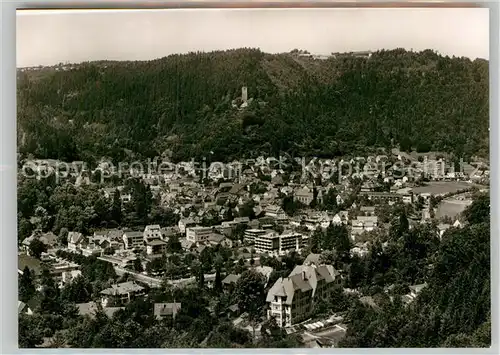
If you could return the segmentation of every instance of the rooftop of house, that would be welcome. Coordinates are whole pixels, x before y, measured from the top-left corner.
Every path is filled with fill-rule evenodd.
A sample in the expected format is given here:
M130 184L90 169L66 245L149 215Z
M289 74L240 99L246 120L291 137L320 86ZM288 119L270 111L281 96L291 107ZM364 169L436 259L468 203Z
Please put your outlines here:
M248 229L247 230L246 228L245 233L263 233L268 232L264 229L252 228Z
M24 309L26 306L26 304L24 302L20 301L18 301L18 313L21 313Z
M124 236L128 238L142 238L143 236L143 232L137 231L128 231L124 233Z
M283 177L281 175L277 175L273 177L271 181L273 185L274 184L276 185L280 184L283 184Z
M214 282L216 278L216 274L205 274L204 277L204 282Z
M106 235L95 235L88 237L89 242L97 244L100 244L104 242L105 241L109 240L109 237Z
M241 276L242 275L230 274L226 276L222 281L223 284L227 284L236 283L238 281Z
M245 187L245 185L241 184L234 184L229 191L230 194L236 194L243 190Z
M335 278L335 269L330 265L313 266L303 265L297 265L291 273L291 274L299 274L304 273L309 280L315 277L317 281L324 280L328 283L333 282Z
M182 248L187 249L189 249L195 245L196 244L192 242L187 240L188 239L181 239L180 241Z
M179 223L188 224L190 224L195 223L194 219L189 217L190 218L184 218L180 219Z
M79 232L69 232L67 238L69 243L78 243L82 238L83 240L83 234Z
M214 228L212 227L197 226L186 228L192 231L206 231L211 230Z
M210 241L219 243L223 241L226 237L223 235L216 233L210 233L208 236L208 240Z
M427 283L422 283L424 284L421 284L409 286L410 290L415 293L419 293L420 291L426 287L427 287Z
M264 239L268 239L270 240L279 238L280 236L279 234L273 231L268 231L268 233L260 235L259 235L255 238Z
M289 305L292 304L295 291L299 290L303 292L309 291L313 289L308 282L303 279L301 275L294 275L286 278L279 278L271 288L268 292L266 300L268 302L272 302L275 296L282 297L286 297L285 303Z
M307 187L307 186L302 188L301 188L296 191L295 194L297 196L308 196L313 193L313 190Z
M126 294L132 292L138 292L143 290L145 289L141 286L131 281L127 282L113 285L109 288L102 291L101 290L101 294L108 295L121 295Z
M358 194L363 195L378 197L386 197L401 198L401 195L396 193L382 192L366 192L362 191Z
M86 303L82 303L76 304L79 314L83 316L88 315L92 317L99 311L99 306L94 302L90 302ZM124 309L124 307L106 307L102 308L102 310L107 316L111 318L116 311Z
M50 245L49 246L53 245L57 243L57 237L54 233L50 232L46 233L39 232L35 232L30 238L32 238L29 241L33 240L33 236L34 237L38 237L38 239L46 245ZM25 240L28 239L27 237Z
M412 192L412 188L411 187L407 187L405 188L397 189L396 192L397 194L406 195L410 194Z
M178 226L174 226L170 227L166 227L162 228L162 233L168 236L169 235L171 235L180 233L180 230Z
M175 316L181 309L181 303L155 303L154 306L154 313L155 317L160 318L164 316Z
M155 239L157 240L153 240L147 241L147 243L146 244L150 246L154 246L165 245L168 243L162 240L159 240Z
M21 244L25 246L29 246L32 241L36 239L35 235L32 235L24 239L23 240Z
M283 210L280 206L273 205L269 205L265 207L265 211L268 212L280 213L284 211Z

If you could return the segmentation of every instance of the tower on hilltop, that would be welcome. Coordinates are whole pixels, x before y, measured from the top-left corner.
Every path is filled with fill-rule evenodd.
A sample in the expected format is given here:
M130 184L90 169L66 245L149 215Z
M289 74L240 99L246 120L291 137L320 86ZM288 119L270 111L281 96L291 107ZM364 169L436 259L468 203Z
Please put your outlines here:
M248 91L246 86L243 86L242 89L242 95L241 97L243 102L246 103L248 99L248 94L247 90Z

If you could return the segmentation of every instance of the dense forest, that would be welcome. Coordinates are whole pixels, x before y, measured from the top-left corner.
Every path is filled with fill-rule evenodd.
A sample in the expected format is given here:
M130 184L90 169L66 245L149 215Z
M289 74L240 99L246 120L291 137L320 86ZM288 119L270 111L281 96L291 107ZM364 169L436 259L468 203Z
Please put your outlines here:
M294 155L312 155L328 157L367 152L374 147L391 147L399 145L402 150L447 151L464 158L474 155L488 156L488 60L444 57L430 50L413 52L402 49L377 51L369 58L345 56L323 60L297 56L292 53L266 54L257 49L236 49L227 51L173 55L156 60L139 62L93 62L74 65L68 70L50 68L18 72L18 131L19 153L23 156L92 162L105 155L116 161L127 159L141 159L167 154L174 160L200 158L212 152L213 158L224 161L261 154L277 155L284 152ZM241 108L241 89L248 86L248 107Z
M363 288L377 301L377 307L370 307L358 301L354 302L347 313L347 320L350 324L346 337L340 342L343 347L489 347L491 343L490 258L490 200L487 194L479 194L463 214L468 223L462 228L452 228L445 232L440 243L425 226L408 230L400 217L393 221L387 248L381 248L380 244L373 244L370 253L360 262L351 262L350 269L354 267L359 271L354 273L350 270L350 281ZM428 286L424 288L415 301L406 306L398 296L408 292L407 285L426 282ZM395 281L394 288L387 293L381 292L382 286Z

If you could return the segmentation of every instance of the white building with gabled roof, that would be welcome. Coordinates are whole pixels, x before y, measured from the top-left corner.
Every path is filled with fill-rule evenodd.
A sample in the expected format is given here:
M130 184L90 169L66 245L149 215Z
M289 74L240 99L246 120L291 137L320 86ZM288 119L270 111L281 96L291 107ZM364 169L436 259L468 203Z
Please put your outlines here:
M295 267L288 277L278 279L268 292L266 299L269 307L267 314L269 320L273 316L280 327L288 327L294 324L307 319L311 315L314 305L314 301L330 295L336 282L335 271L331 265L325 265L319 266L311 265L309 266L301 265Z

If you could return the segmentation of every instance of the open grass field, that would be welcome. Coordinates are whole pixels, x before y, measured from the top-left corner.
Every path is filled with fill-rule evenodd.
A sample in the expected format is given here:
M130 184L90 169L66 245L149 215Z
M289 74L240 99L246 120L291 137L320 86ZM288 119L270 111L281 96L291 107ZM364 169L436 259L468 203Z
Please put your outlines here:
M436 218L441 218L445 216L449 216L453 219L457 217L461 213L465 210L465 208L473 202L470 200L464 200L448 199L442 201L438 206L436 214Z
M479 188L481 186L461 181L437 181L435 182L430 182L425 186L417 187L412 189L412 192L417 194L428 193L434 195L438 195L457 192L458 191L470 188L476 186Z
M37 275L41 273L42 268L41 267L41 262L38 260L32 257L25 254L19 254L18 257L18 269L22 271L26 266L33 272Z

